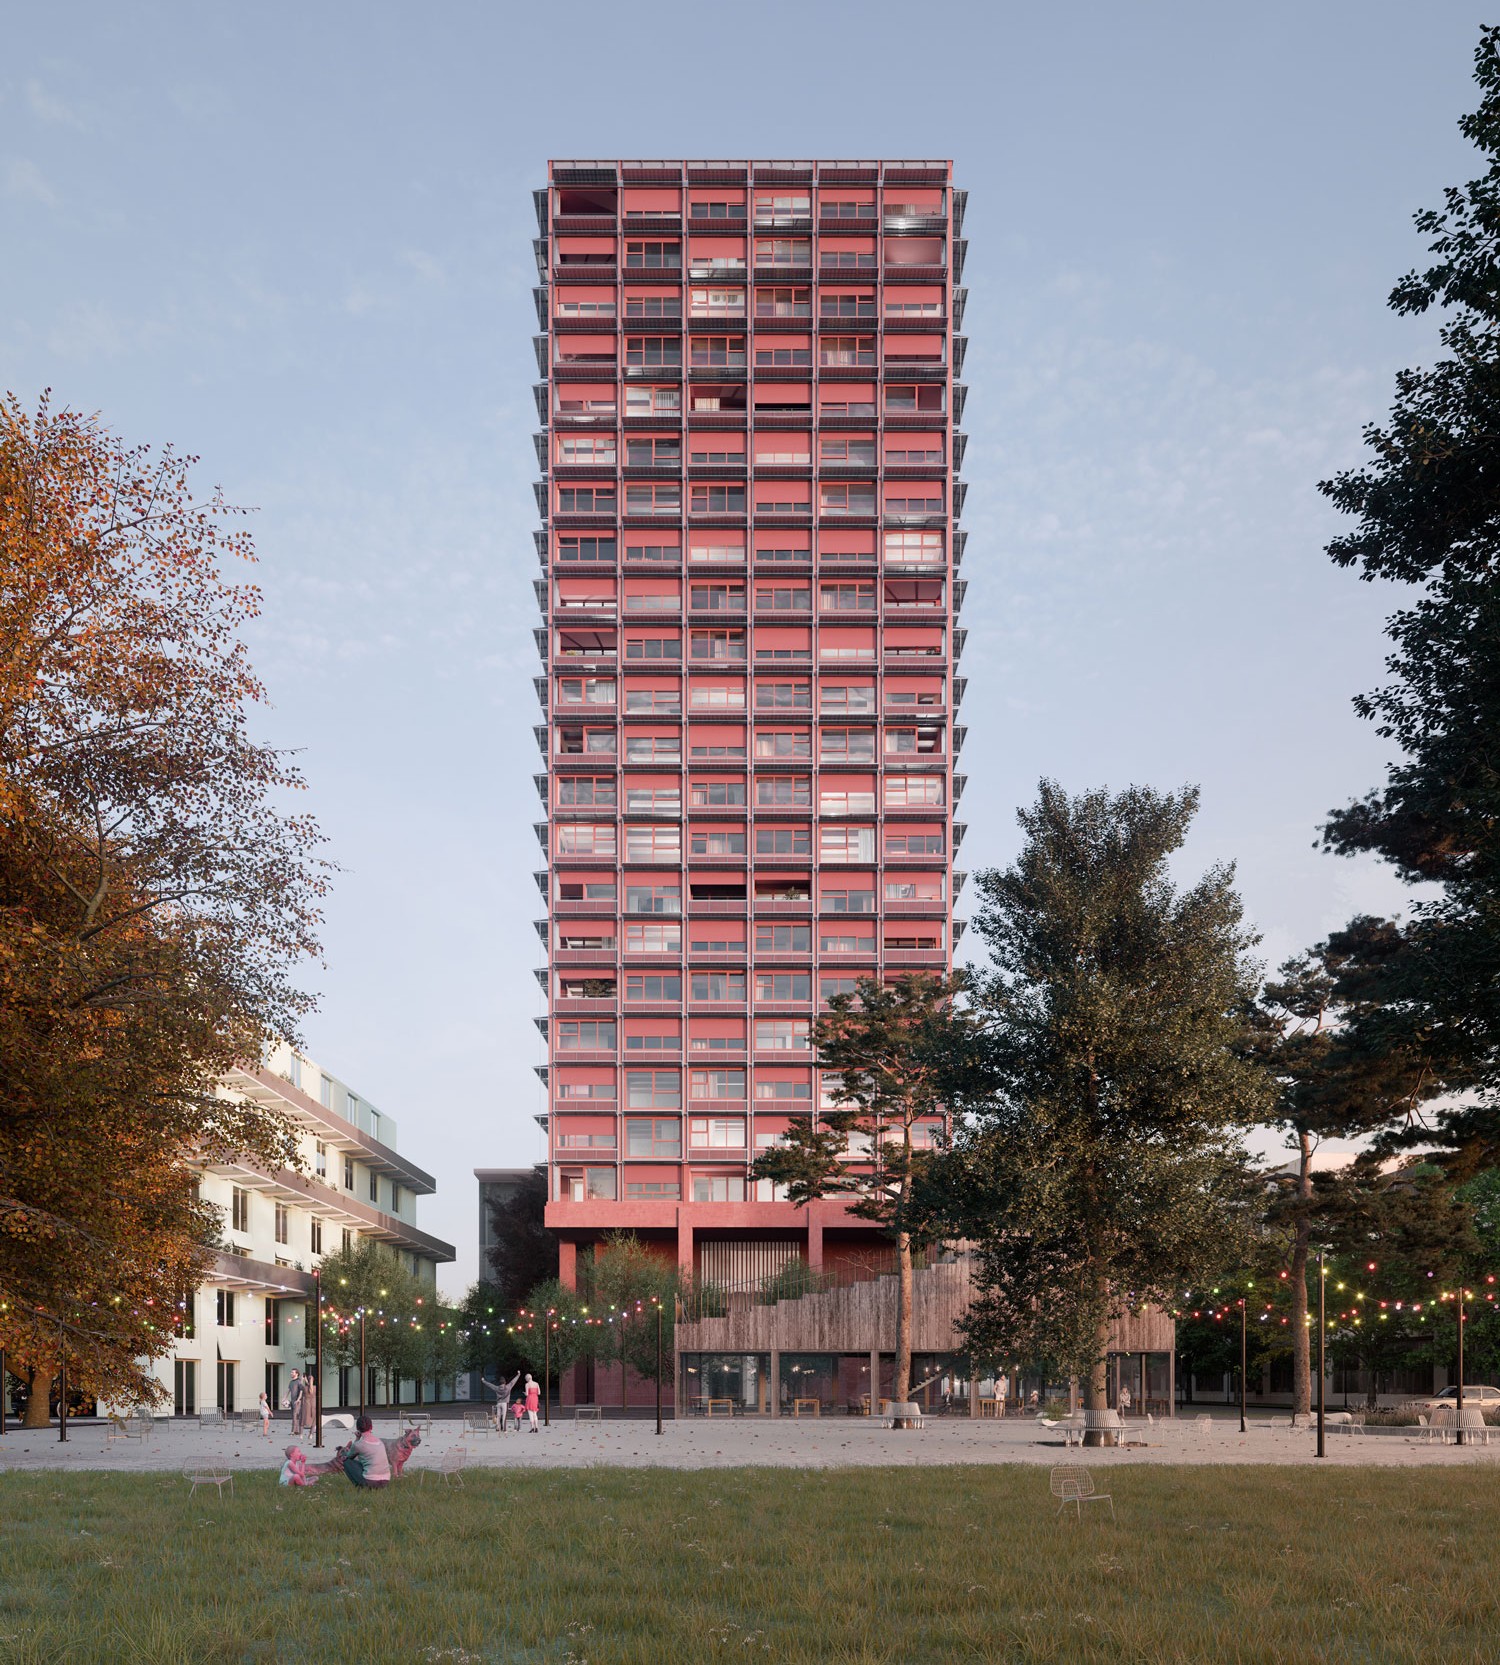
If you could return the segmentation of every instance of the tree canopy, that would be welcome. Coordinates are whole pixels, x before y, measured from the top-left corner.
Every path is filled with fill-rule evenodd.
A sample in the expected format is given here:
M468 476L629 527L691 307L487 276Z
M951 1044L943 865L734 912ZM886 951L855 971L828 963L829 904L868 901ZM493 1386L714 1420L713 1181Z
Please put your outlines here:
M249 738L248 709L263 697L239 635L259 605L254 587L225 578L223 569L253 558L238 512L216 495L200 502L189 488L194 458L125 445L94 420L42 404L29 415L13 395L0 402L0 1290L0 1339L14 1368L49 1380L62 1353L81 1387L133 1400L159 1392L141 1361L170 1345L168 1315L201 1276L220 1231L216 1212L198 1202L186 1165L191 1156L247 1155L266 1166L296 1165L294 1131L274 1115L218 1093L216 1081L275 1037L293 1037L310 1001L293 980L298 962L316 953L320 902L328 877L314 824L283 806L302 781L281 755Z

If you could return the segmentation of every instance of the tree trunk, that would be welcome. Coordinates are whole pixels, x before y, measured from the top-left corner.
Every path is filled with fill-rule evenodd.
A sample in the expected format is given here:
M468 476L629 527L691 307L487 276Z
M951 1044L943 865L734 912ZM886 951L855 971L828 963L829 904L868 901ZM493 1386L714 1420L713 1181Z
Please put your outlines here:
M50 1423L50 1388L53 1371L34 1368L28 1375L29 1395L21 1425L27 1429L46 1429Z
M1291 1270L1293 1373L1293 1414L1307 1415L1311 1413L1310 1337L1308 1331L1307 1273L1310 1241L1310 1223L1304 1214L1296 1222ZM1297 1195L1303 1201L1311 1197L1311 1136L1302 1130L1299 1134L1299 1160Z
M913 1260L910 1234L903 1231L898 1234L898 1267L896 1329L894 1367L893 1402L903 1403L909 1400L912 1369ZM878 1393L878 1386L871 1391Z
M1102 1307L1096 1333L1094 1354L1085 1386L1085 1413L1102 1412L1108 1410L1108 1349L1111 1326L1107 1306ZM1096 1447L1106 1444L1105 1431L1099 1427L1087 1427L1084 1432L1083 1445Z

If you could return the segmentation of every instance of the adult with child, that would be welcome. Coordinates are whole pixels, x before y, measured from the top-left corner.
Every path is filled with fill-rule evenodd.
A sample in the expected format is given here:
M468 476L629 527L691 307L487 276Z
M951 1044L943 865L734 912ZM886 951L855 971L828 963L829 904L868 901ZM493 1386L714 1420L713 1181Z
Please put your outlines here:
M510 1402L510 1395L520 1378L522 1372L518 1369L509 1381L502 1384L498 1384L481 1377L482 1384L496 1394L495 1419L497 1430L502 1436L505 1431L507 1408Z

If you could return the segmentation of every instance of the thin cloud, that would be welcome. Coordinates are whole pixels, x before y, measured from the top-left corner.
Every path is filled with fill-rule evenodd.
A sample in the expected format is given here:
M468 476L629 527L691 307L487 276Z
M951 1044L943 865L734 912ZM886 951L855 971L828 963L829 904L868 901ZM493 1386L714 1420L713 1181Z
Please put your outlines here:
M4 168L4 191L6 195L21 200L35 201L49 207L56 207L59 202L58 196L35 163L23 158L13 158L6 161Z
M29 80L24 88L28 106L34 116L41 120L72 127L81 131L87 130L87 123L74 107L35 80Z

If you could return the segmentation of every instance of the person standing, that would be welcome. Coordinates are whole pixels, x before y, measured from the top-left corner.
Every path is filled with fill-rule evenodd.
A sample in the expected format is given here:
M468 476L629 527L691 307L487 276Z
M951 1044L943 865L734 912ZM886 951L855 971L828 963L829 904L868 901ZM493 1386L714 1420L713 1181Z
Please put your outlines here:
M495 1412L495 1419L498 1432L504 1434L506 1426L507 1408L510 1402L510 1394L520 1379L521 1373L519 1369L505 1384L498 1384L481 1377L482 1385L494 1392L497 1397Z
M540 1388L534 1378L528 1372L525 1382L525 1402L531 1431L539 1432L538 1413L540 1406Z
M294 1436L301 1434L301 1418L302 1382L299 1372L294 1367L290 1374L285 1397L285 1406L291 1410L291 1423Z
M269 1441L272 1414L273 1410L267 1392L262 1388L258 1400L258 1410L262 1426L262 1436Z
M318 1396L318 1387L311 1375L307 1374L302 1377L302 1393L300 1405L303 1435L310 1436L315 1435L319 1413Z

